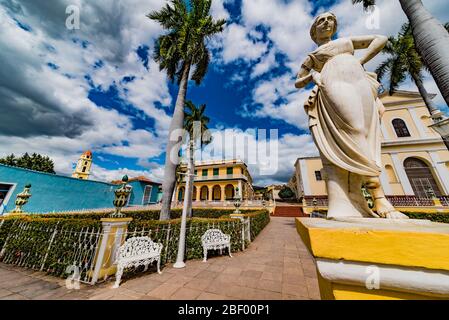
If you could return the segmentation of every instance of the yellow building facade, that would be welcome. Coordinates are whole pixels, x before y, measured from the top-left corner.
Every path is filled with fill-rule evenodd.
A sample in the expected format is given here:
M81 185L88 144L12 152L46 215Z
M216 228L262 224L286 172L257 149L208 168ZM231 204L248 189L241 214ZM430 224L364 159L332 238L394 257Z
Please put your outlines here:
M252 185L252 178L245 163L240 160L219 160L217 161L204 161L195 163L195 167L194 188L192 197L194 201L199 201L203 202L214 201L214 202L232 200L238 195L243 200L251 200L255 197ZM177 184L174 195L174 201L183 201L185 193L185 177L181 182ZM187 165L181 164L181 172L184 173L187 171Z
M393 95L383 94L381 99L386 109L381 122L382 138L382 164L381 183L387 196L413 196L419 198L430 198L441 197L449 195L449 151L440 135L431 126L433 122L421 96L417 92L397 91ZM295 173L288 183L299 199L313 197L317 199L327 198L327 192L325 182L325 174L320 157L301 157L295 163Z
M92 153L90 150L85 152L80 156L72 176L74 178L87 180L89 177L92 164Z

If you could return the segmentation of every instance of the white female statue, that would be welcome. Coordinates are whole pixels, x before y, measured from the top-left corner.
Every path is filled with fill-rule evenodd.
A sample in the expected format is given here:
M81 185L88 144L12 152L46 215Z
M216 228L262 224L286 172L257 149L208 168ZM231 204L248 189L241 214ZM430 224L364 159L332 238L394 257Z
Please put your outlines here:
M381 171L381 144L380 119L384 111L384 107L378 96L379 85L376 74L366 72L363 66L380 52L387 42L387 37L374 35L343 38L330 40L337 30L337 19L333 13L323 13L316 18L310 30L311 37L319 47L308 55L301 67L295 84L296 88L302 88L312 81L316 84L305 106L306 111L309 116L309 126L316 144L319 149L325 172L329 203L328 218L357 217L379 217L399 219L408 217L394 209L386 198L381 186L379 178ZM373 196L377 214L369 208L361 190L364 183ZM361 60L355 57L353 52L358 49L367 49Z

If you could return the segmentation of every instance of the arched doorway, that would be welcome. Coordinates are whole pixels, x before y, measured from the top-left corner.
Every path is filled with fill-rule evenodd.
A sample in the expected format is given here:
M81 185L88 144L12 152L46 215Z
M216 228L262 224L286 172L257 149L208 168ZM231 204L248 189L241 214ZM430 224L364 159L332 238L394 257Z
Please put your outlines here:
M233 200L235 195L235 193L234 186L231 184L227 184L225 188L225 196L226 200Z
M182 201L184 200L185 188L186 187L180 187L178 193L178 201Z
M213 188L213 200L216 201L220 201L221 199L221 187L219 185L215 185Z
M407 158L404 162L404 167L409 180L411 185L414 192L417 197L423 197L427 198L433 196L433 195L438 197L442 195L442 193L433 175L431 170L427 164L423 161L417 158Z
M207 186L203 186L202 188L201 186L200 193L200 200L203 201L208 200L209 196L209 191Z
M197 199L197 189L195 185L193 188L192 201L196 201Z

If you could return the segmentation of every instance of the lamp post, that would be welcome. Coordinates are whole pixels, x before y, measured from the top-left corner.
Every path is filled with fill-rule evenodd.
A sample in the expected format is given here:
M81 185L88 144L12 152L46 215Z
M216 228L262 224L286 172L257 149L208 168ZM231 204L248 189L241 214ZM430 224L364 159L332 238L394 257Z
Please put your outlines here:
M109 216L112 218L121 218L125 216L125 215L121 213L121 209L127 204L129 195L131 191L128 187L127 184L128 180L128 176L126 174L122 179L122 186L114 191L115 195L115 200L114 198L113 204L115 208L115 212L114 212Z
M15 203L16 206L14 210L9 213L9 215L19 215L24 213L22 209L23 206L28 202L30 197L32 196L30 192L31 184L27 184L24 189L21 193L17 194L16 198Z
M187 175L185 193L182 212L181 221L180 234L179 238L177 258L176 263L172 266L179 269L185 267L184 259L185 253L186 224L189 199L193 198L192 197L191 190L191 185L193 182L193 177L196 176L192 173L193 169L192 166L193 162L188 160L187 170L187 174L180 173L180 175ZM194 157L189 147L188 153L188 157Z

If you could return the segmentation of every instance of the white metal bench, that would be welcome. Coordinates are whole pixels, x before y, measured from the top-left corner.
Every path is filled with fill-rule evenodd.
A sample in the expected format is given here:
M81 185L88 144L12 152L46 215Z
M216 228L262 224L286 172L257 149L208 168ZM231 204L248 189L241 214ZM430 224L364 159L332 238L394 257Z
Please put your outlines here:
M231 239L230 235L224 234L221 230L217 229L208 229L205 233L201 238L202 242L204 257L203 261L206 262L207 260L207 250L214 250L219 249L221 254L222 249L228 248L229 256L232 257L231 250Z
M117 264L116 281L113 288L118 288L125 268L134 267L145 266L145 271L147 270L149 265L157 260L157 271L160 275L160 265L161 253L163 246L162 244L153 242L150 237L134 237L128 239L120 248L118 253L116 262Z

